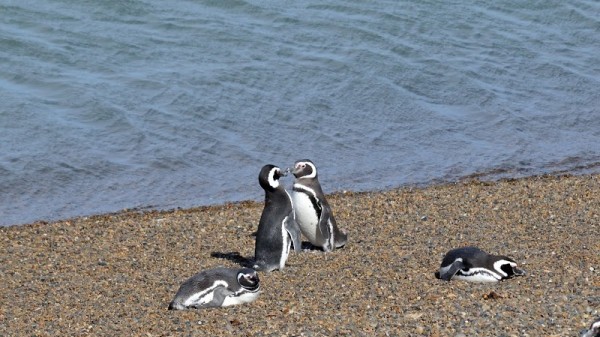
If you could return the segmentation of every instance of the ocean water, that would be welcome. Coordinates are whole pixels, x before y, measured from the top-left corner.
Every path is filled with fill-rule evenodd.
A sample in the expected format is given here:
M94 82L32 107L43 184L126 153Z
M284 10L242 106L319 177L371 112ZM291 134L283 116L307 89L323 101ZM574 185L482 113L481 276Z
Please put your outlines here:
M256 176L267 162L288 168L296 159L311 158L317 165L325 192L376 190L453 181L473 175L486 179L527 176L548 173L600 173L600 2L595 0L495 1L258 1L228 0L208 1L108 0L104 1L6 0L0 1L0 225L12 225L138 208L167 209L264 198Z

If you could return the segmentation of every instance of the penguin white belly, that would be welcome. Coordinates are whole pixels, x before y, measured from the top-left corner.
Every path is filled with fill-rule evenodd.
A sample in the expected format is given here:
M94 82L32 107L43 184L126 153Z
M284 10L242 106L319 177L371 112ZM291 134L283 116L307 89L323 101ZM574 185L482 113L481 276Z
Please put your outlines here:
M292 201L296 219L301 231L312 244L319 244L319 241L322 240L318 234L318 224L319 220L317 216L317 213L309 197L306 193L293 191L292 196Z
M256 300L259 295L259 291L255 292L246 293L236 297L230 296L225 297L222 306L229 306L252 302Z

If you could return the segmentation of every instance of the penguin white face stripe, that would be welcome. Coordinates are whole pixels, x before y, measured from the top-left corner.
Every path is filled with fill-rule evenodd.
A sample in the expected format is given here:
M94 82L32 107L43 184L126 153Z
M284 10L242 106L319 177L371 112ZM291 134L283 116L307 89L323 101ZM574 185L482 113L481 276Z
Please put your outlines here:
M252 302L257 299L260 292L260 284L256 284L256 288L252 289L246 288L243 285L242 288L236 292L226 297L225 298L221 306L229 306ZM244 274L238 274L238 284L241 277L245 276Z
M242 284L242 283L241 279L245 277L247 274L239 273L237 277L238 284L242 287L239 291L233 294L233 296L236 296L241 293L248 292L254 292L259 290L260 286L260 285L257 280L254 284L249 286L247 285Z
M312 170L311 174L302 177L305 178L315 178L317 173L317 171L315 165L309 162L298 162L297 164L296 162L296 167L300 166L301 165L310 166Z
M275 188L279 187L279 183L280 184L278 179L275 179L275 174L278 173L276 174L280 173L280 169L275 167L269 171L268 180L269 185L273 188Z
M204 304L212 301L213 297L213 292L216 288L221 287L228 288L228 283L222 280L216 280L212 286L200 292L194 294L188 298L184 301L183 305L187 307L191 306Z
M516 267L516 263L502 259L497 261L493 264L493 267L496 272L500 274L504 277L508 277L508 274L501 269L502 265L509 264L512 268Z

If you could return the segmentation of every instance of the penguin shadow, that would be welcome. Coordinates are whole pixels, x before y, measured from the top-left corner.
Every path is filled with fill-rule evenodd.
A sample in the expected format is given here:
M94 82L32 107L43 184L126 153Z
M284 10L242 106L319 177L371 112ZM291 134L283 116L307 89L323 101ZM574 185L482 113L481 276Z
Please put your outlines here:
M320 247L314 245L308 241L302 241L301 244L301 250L304 251L318 251L323 252L323 249Z
M211 257L216 258L227 260L237 264L241 266L241 267L252 268L254 263L254 261L253 257L246 257L242 256L239 252L211 252Z

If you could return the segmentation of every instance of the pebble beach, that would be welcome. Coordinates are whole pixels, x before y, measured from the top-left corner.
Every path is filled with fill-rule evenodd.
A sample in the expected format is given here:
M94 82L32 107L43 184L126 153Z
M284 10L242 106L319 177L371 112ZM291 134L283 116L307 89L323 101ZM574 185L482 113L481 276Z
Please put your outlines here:
M407 336L578 336L600 312L600 175L562 175L485 182L474 180L422 188L406 187L389 191L337 193L327 196L339 226L349 233L348 245L331 253L309 250L290 254L285 270L260 274L262 293L256 302L233 307L201 310L170 311L166 308L183 280L204 269L220 266L237 267L254 254L254 236L263 206L262 202L247 202L169 211L127 212L0 228L0 336ZM458 281L444 282L433 277L444 254L451 248L474 245L490 253L511 256L528 275L492 284L476 284ZM326 192L328 180L320 179Z

